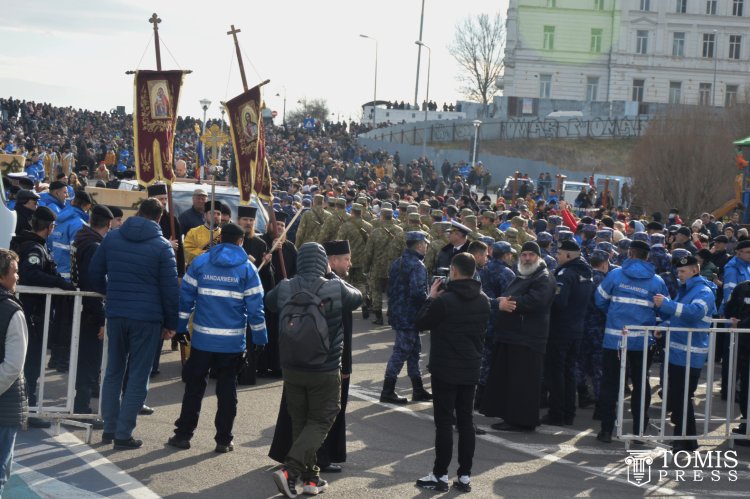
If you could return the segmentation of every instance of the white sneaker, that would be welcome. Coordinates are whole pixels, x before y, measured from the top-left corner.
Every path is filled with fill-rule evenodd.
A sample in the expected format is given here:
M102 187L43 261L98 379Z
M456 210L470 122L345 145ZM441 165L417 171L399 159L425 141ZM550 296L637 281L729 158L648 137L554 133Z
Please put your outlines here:
M471 481L470 476L466 475L461 475L458 479L453 482L453 487L458 490L462 492L471 492Z
M417 480L416 483L417 486L422 488L439 491L449 491L449 486L448 477L446 474L438 479L432 472L426 476Z
M318 477L318 478L312 480L304 481L303 486L302 492L307 495L317 495L323 492L327 489L328 485L327 481Z

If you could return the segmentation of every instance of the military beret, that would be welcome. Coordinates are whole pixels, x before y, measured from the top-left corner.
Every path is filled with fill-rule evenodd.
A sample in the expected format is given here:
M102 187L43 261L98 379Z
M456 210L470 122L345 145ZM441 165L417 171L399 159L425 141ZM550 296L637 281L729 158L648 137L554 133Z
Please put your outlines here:
M68 187L66 183L56 180L49 184L49 191L51 191L65 188Z
M558 236L558 240L561 242L574 239L574 233L568 230L564 230L566 231L561 231Z
M362 212L363 208L363 207L361 204L357 203L353 203L351 206L351 210L354 211L358 212Z
M631 237L632 241L640 241L648 243L649 241L649 235L645 232L635 232Z
M105 219L110 220L114 219L114 216L111 211L107 206L103 205L97 205L93 207L91 212L92 216L97 216Z
M649 230L661 231L665 228L664 227L662 223L655 221L651 221L653 222L649 222L646 226L646 229Z
M108 205L107 207L108 207L114 218L120 218L124 216L123 210L120 207Z
M414 241L425 241L429 238L426 233L422 231L408 231L405 235L405 239L407 242Z
M577 252L581 250L581 249L577 242L573 239L566 239L559 245L558 249L564 251Z
M56 220L56 216L54 212L49 208L44 206L40 206L33 212L32 218L35 219L49 222L53 222Z
M257 212L257 207L253 206L249 206L239 205L238 208L238 218L256 218Z
M541 256L541 250L537 242L535 241L528 241L524 243L522 247L521 252L532 252L538 255L539 256Z
M511 244L505 241L497 241L492 246L493 254L517 253L515 249L512 248Z
M717 243L728 243L729 241L728 237L724 235L720 235L715 238L714 237L714 242Z
M346 199L341 197L335 199L335 203L336 207L346 207Z
M37 200L41 198L36 192L29 190L25 189L21 189L16 193L15 197L18 204L22 204L30 200Z
M489 236L481 236L479 239L479 241L484 243L489 246L491 246L495 243L495 239Z
M167 186L164 184L154 184L147 187L147 192L149 197L154 197L160 195L167 195Z
M324 248L327 256L331 256L346 255L351 253L350 245L348 240L334 240L323 243Z
M678 268L693 265L697 265L699 260L692 255L688 255L680 258L679 259L673 258L672 263L673 267Z
M665 238L664 234L659 233L655 233L650 236L650 240L649 241L651 246L653 246L659 244L664 244Z
M739 242L735 248L736 250L740 250L748 248L750 248L750 240L746 239Z
M222 226L221 231L222 236L222 240L226 239L231 241L232 240L236 240L240 238L244 237L244 230L238 225L232 222L230 222Z
M472 231L470 228L460 223L455 221L451 221L451 227L448 229L452 231L457 231L461 232L466 235L470 234Z
M650 252L650 248L647 243L647 242L640 240L633 240L630 245L629 249L637 249L642 250L648 252Z
M690 237L691 235L691 231L688 227L682 226L675 232L678 234L685 235L683 236Z
M547 243L552 241L553 240L553 236L549 233L545 231L541 231L543 232L538 233L537 238L538 242L541 243Z
M626 250L629 248L632 241L628 238L623 238L618 241L617 245L618 249L622 250Z
M589 233L589 234L593 233L598 235L598 233L596 225L590 224L584 224L581 230L585 233Z
M612 243L604 241L605 242L601 242L596 245L596 249L599 249L608 253L609 253L613 252L615 247Z

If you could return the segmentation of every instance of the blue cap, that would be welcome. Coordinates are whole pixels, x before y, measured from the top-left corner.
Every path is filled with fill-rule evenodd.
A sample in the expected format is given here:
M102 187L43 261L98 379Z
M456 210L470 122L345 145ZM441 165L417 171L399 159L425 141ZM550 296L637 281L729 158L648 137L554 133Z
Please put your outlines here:
M673 250L671 254L673 264L676 259L678 260L692 255L688 250L682 248L678 248Z
M592 224L584 224L582 228L582 232L587 233L597 233L597 229L596 225Z
M558 226L562 224L562 218L557 215L553 215L548 217L548 224Z
M597 249L610 253L614 251L614 247L611 243L607 242L601 242L596 245L596 249Z
M412 241L426 241L428 238L426 233L422 231L410 231L405 233L405 239L407 242Z
M605 261L609 260L610 254L600 249L595 249L591 254L590 258L597 258Z
M665 238L664 234L659 233L655 233L650 235L650 245L653 246L657 244L664 244L665 240Z
M567 240L575 239L574 238L574 233L568 230L564 230L559 233L559 237L558 238L560 242Z
M554 232L559 236L560 233L564 232L569 231L567 226L561 225L556 225L555 228Z
M516 253L516 250L512 248L511 244L505 241L497 241L492 246L493 253Z
M623 238L618 241L617 246L619 250L623 251L628 249L629 248L632 241L628 238Z
M649 235L645 232L636 232L632 234L631 239L633 241L640 241L648 243L649 241Z
M479 242L480 241L488 245L488 246L492 246L495 242L495 239L491 237L487 236L483 236L479 238Z
M596 237L600 239L603 239L607 241L611 241L613 233L611 229L604 229L596 232Z
M553 236L549 233L545 231L541 231L537 236L537 240L541 243L551 242L553 240Z

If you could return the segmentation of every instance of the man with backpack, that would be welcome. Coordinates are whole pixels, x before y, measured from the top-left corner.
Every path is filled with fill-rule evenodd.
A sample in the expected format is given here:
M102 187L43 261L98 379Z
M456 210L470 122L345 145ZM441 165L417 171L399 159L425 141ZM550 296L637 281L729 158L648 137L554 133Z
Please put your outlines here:
M320 479L320 470L316 464L316 452L326 437L340 409L341 364L344 338L342 317L359 307L362 302L361 292L341 279L325 279L330 270L326 253L322 246L311 241L301 246L297 260L297 275L291 279L285 279L266 296L267 310L279 313L279 345L287 407L292 423L292 446L287 455L283 467L274 474L274 479L280 492L290 498L298 495L298 480L302 479L302 493L315 495L327 489L327 481Z

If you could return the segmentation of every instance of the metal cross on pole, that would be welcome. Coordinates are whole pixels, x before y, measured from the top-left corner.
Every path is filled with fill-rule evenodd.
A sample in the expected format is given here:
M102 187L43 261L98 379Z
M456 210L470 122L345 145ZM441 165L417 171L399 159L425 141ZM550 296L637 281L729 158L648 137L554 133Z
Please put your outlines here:
M220 162L219 153L222 146L227 143L229 139L228 135L221 130L218 125L214 124L206 130L200 139L204 146L210 147L212 154L211 163L213 166L211 170L212 178L211 192L210 209L213 212L215 197L216 169ZM214 219L212 213L210 220L210 235L209 246L213 245L214 235Z

